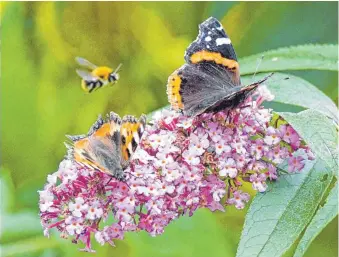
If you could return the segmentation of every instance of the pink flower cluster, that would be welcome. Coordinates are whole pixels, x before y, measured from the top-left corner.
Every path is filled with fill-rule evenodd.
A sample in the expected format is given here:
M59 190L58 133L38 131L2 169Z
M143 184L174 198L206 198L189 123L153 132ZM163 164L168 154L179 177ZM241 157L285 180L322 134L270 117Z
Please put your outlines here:
M40 193L40 209L41 221L47 236L49 229L56 227L64 238L72 237L73 242L82 241L86 246L84 251L93 251L91 247L91 234L101 244L110 243L112 246L115 239L123 239L125 232L144 230L153 236L163 233L168 224L182 215L192 215L199 208L208 208L212 211L218 210L223 211L226 205L233 205L238 209L243 209L249 200L249 194L241 190L243 183L251 183L254 190L264 192L267 188L266 181L278 179L277 166L287 159L289 173L299 171L304 167L304 158L294 153L301 148L312 158L312 154L292 127L278 117L274 121L271 110L263 108L260 103L272 97L262 87L255 100L249 99L240 107L229 112L223 111L213 114L203 114L197 117L189 118L173 111L164 110L155 114L151 125L147 126L141 142L126 171L126 181L118 181L103 173L85 168L70 160L63 160L57 172L47 177L48 182ZM106 224L111 215L114 220L113 224Z

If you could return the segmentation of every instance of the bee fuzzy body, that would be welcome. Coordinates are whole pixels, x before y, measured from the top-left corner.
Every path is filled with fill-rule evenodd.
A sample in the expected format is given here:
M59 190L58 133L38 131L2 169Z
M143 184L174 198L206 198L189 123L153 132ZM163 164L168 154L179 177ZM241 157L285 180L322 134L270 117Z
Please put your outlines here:
M85 67L92 71L82 70L76 70L77 74L82 78L81 85L82 89L86 92L90 93L98 89L110 85L114 85L118 81L119 77L118 72L121 66L121 64L114 70L111 68L104 66L97 66L85 59L80 57L75 57L78 64Z

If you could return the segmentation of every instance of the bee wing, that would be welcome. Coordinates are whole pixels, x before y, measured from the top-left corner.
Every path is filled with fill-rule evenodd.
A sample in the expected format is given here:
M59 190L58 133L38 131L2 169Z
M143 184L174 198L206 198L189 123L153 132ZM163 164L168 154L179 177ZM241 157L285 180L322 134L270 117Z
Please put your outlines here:
M76 68L76 72L83 80L88 81L98 81L99 79L99 78L93 75L88 71L77 69Z
M92 70L96 68L97 68L97 66L85 59L81 57L76 57L75 59L78 64L82 66L86 67Z

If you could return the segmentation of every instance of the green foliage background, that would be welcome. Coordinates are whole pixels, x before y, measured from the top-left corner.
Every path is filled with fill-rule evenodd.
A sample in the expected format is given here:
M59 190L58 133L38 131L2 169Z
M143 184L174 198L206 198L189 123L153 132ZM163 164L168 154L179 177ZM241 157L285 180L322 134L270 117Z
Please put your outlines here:
M48 174L56 170L59 162L65 154L64 134L78 134L86 132L99 114L113 110L121 115L148 113L167 104L165 87L168 75L182 64L184 51L197 34L197 25L210 16L220 19L230 36L239 58L280 47L302 44L338 43L338 3L330 2L153 2L1 2L1 173L1 256L82 256L86 254L77 251L77 246L52 234L51 240L43 237L38 215L38 190L42 188ZM235 256L246 212L228 208L227 213L211 213L206 210L200 210L191 218L184 217L176 221L167 228L164 234L156 238L149 237L146 233L128 234L125 240L117 242L117 248L94 246L99 256ZM115 67L122 62L121 79L115 87L100 90L89 95L80 90L80 81L75 72L74 56L82 56L96 64ZM306 256L338 256L338 222L335 220L329 224L308 249ZM316 71L297 71L292 73L310 81L336 102L338 93L338 80L336 72ZM290 106L274 105L276 111L292 110Z

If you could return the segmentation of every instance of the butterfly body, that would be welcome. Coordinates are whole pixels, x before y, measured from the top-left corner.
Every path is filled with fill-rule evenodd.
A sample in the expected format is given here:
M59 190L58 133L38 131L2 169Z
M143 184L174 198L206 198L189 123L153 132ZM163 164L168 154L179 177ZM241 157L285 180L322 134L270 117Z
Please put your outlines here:
M137 147L140 141L146 125L146 118L144 114L138 120L134 117L129 115L122 118L112 111L105 120L100 116L90 129L87 135L71 136L67 137L72 141L72 145L68 145L69 151L68 157L73 160L82 165L102 172L110 175L120 180L124 180L124 170L128 167L130 159Z
M185 115L191 116L195 116L205 112L216 112L222 110L232 109L240 105L261 83L267 79L245 86L241 86L239 67L236 54L229 38L219 21L212 17L203 22L199 27L199 34L197 38L187 49L185 53L185 64L174 72L168 79L167 89L168 99L173 109L178 110L182 110Z
M118 72L121 66L121 63L114 71L112 68L105 66L97 66L85 59L80 57L76 57L76 62L80 65L88 69L88 70L77 69L76 71L78 75L82 78L81 85L82 89L86 92L90 93L98 89L109 85L113 85L119 80L119 76Z

